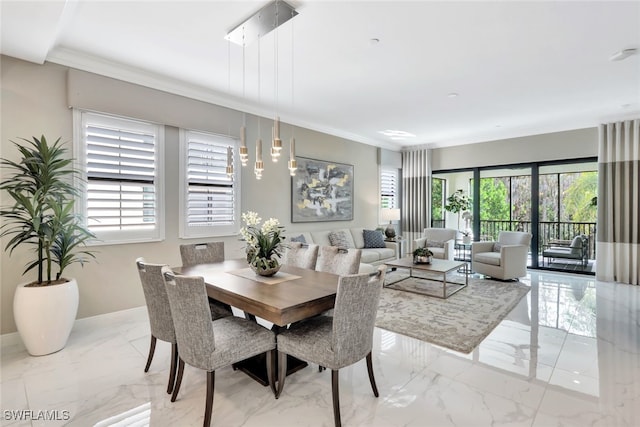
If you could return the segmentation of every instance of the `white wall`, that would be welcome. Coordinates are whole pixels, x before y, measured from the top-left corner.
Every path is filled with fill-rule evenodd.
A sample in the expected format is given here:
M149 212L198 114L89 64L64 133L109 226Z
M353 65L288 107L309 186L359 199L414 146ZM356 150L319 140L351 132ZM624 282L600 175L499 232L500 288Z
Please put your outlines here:
M1 133L0 156L16 160L17 154L9 140L43 134L50 138L62 137L72 147L72 110L68 108L70 102L94 103L93 108L123 109L119 114L163 114L163 123L172 125L165 128L166 196L166 238L163 242L122 245L98 246L97 261L83 267L71 266L64 274L78 278L80 290L79 318L140 306L145 303L134 262L136 257L143 256L149 261L180 265L178 245L186 241L178 238L178 127L184 118L183 109L190 108L191 128L238 136L242 115L237 111L86 73L71 73L83 79L84 84L73 83L73 89L84 92L68 93L68 68L54 64L37 65L2 55L1 60ZM272 164L265 155L265 169L262 181L256 181L250 166L241 171L241 202L243 211L255 210L265 217L278 217L288 231L323 229L354 226L374 227L378 225L378 159L375 147L300 128L295 128L297 156L354 164L354 220L349 222L290 224L290 177L285 163ZM16 283L34 280L33 274L22 277L23 267L31 257L30 253L17 249L11 257L3 250L1 255L0 288L1 334L15 331L12 304ZM244 247L236 235L216 239L225 241L226 258L242 257ZM251 148L258 134L256 117L247 116L247 139ZM271 123L270 119L262 119L262 139L268 141ZM288 140L291 130L290 125L282 124L282 136ZM2 194L1 205L7 205L10 201ZM3 239L2 248L7 244Z

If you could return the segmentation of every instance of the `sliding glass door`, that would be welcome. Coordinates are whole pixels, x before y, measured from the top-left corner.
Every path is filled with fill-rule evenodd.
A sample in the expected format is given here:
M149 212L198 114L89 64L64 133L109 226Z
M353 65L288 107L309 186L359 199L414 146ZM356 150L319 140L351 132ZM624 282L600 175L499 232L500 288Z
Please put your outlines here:
M528 265L532 267L594 274L595 270L595 244L597 189L597 161L590 160L536 163L506 167L488 167L463 170L434 172L432 179L431 226L460 229L459 237L466 231L471 232L474 241L495 241L500 231L521 231L531 233L533 237ZM447 198L460 189L471 196L473 207L465 216L446 211Z

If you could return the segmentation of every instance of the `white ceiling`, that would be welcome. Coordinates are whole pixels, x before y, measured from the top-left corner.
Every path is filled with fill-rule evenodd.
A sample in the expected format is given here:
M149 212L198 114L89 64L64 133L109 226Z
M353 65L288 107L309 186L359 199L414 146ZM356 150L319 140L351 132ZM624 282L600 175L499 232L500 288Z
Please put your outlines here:
M283 121L374 145L395 149L413 145L437 147L595 126L602 122L640 116L640 54L621 61L609 61L609 57L623 48L640 48L640 1L580 1L557 2L483 1L289 1L300 14L246 49L224 40L226 33L262 7L268 1L1 1L1 53L37 63L48 61L114 77L271 117L278 111ZM378 132L386 129L410 132L416 136L396 141ZM279 58L276 83L274 65L276 53Z

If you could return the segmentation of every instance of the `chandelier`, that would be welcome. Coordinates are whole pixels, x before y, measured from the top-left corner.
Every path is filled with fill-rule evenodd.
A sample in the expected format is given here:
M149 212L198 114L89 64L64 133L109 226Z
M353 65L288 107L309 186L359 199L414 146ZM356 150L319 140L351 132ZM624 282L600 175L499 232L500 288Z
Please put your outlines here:
M291 19L298 14L295 9L284 1L275 0L265 6L230 31L224 38L243 47L243 98L245 94L245 55L244 50L245 46L257 40ZM278 113L278 33L277 30L274 34L274 99L275 115L272 129L270 153L272 162L278 162L283 146L280 136L280 119ZM257 179L261 179L264 166L262 155L262 140L260 136L260 119L258 116L258 137L256 141L254 172ZM243 124L240 130L240 144L239 153L242 166L246 166L248 162L248 148L246 144L246 117L243 115ZM295 175L297 168L297 163L295 157L295 140L293 136L293 125L290 143L289 158L287 165L291 176ZM291 96L293 104L293 28L291 52L292 57ZM260 100L260 59L258 55L258 97ZM228 159L228 171L231 164ZM260 45L258 51L260 56Z

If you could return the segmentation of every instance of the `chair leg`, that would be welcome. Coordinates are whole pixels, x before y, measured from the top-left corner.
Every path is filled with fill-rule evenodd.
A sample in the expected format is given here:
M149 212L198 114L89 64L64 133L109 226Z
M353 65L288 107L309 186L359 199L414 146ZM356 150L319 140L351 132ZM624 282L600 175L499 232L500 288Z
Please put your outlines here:
M171 398L171 402L175 402L176 399L180 388L183 375L184 367L184 362L179 356L178 358L178 369L177 376L173 390L173 393Z
M375 397L378 397L379 395L374 376L372 360L372 354L373 353L369 352L366 357L367 368L370 382Z
M287 354L278 350L278 386L277 391L275 396L277 400L278 399L284 387L285 380L287 368Z
M155 336L151 335L151 339L149 352L148 357L145 368L144 367L144 372L148 372L149 369L152 361L155 350L157 340Z
M170 368L169 381L167 389L167 394L171 394L173 390L175 382L176 374L176 369L178 361L178 354L177 343L172 343L171 356L171 364Z
M207 372L207 389L206 398L205 413L204 418L203 427L209 427L211 423L211 416L213 403L215 380L215 371L210 371L212 372Z
M275 397L277 395L275 375L276 375L276 367L275 365L277 356L275 348L274 350L267 351L266 356L267 374L269 385Z
M332 370L332 391L333 401L334 419L335 427L341 427L340 407L339 400L339 379L338 370Z

